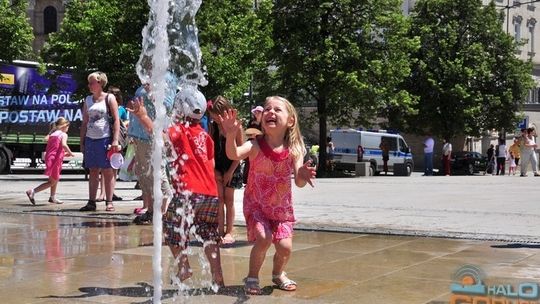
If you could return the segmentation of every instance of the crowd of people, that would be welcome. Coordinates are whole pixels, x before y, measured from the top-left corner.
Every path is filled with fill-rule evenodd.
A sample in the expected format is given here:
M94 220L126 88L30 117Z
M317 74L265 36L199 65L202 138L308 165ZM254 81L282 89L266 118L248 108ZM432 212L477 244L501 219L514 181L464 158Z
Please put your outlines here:
M115 211L113 202L117 170L112 165L111 154L123 151L121 130L126 124L129 142L135 154L129 166L135 173L142 193L143 207L135 211L141 214L134 219L135 224L152 224L154 193L154 164L151 160L157 136L162 136L165 143L159 170L162 198L163 238L178 263L177 279L182 283L193 275L186 252L191 230L202 243L209 263L213 282L217 287L224 286L220 255L220 246L234 243L234 190L245 186L243 209L247 227L247 238L253 245L249 262L249 271L244 281L245 292L252 295L261 294L259 275L269 247L273 244L275 248L272 271L272 280L281 290L296 291L297 283L287 277L284 269L291 256L295 218L292 200L292 174L297 187L314 184L315 170L310 161L304 162L305 148L296 111L288 100L279 96L267 97L263 106L254 107L246 132L237 111L225 97L221 96L209 101L194 87L177 88L177 83L172 74L166 76L167 88L163 103L171 123L158 135L154 130L156 122L156 107L151 85L146 83L140 87L128 107L120 107L122 98L118 87L105 91L108 81L105 73L95 72L88 75L88 87L91 94L85 98L80 136L85 168L89 171L88 201L79 211L84 212L97 211L98 193L100 182L107 213ZM64 157L73 155L67 143L68 120L61 118L53 124L47 140L46 167L45 173L49 178L47 182L26 191L29 201L35 205L35 194L51 187L49 203L62 203L55 196Z
M526 177L529 164L532 169L534 176L540 176L538 169L538 160L536 152L537 146L535 139L537 135L535 129L531 127L526 129L521 129L521 135L513 138L513 142L508 148L504 138L498 138L497 145L491 144L486 152L487 156L487 162L484 174L501 175L516 175L518 166L520 171L520 176ZM435 142L429 133L423 142L424 150L424 176L433 175L433 154ZM443 139L442 154L442 174L447 176L451 175L452 146L448 138Z

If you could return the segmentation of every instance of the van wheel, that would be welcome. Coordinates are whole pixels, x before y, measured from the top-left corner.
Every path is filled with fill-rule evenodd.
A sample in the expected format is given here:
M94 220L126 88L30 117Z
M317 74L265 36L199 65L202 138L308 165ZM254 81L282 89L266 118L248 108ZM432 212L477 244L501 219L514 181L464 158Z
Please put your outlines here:
M369 168L369 176L372 176L377 175L379 174L375 171L375 167L372 163Z
M4 174L8 173L8 170L9 160L6 153L4 151L0 150L0 174Z
M406 168L407 170L407 176L411 176L412 172L413 168L412 170L412 166L411 164L407 164Z

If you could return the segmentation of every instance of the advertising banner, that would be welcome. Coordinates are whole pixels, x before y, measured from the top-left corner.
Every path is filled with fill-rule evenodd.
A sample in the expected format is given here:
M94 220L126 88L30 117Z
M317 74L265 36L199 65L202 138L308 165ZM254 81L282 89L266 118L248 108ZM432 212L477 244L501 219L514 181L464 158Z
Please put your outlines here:
M82 100L73 100L72 96L78 85L70 73L59 73L49 69L44 75L40 75L35 67L0 64L0 130L4 135L16 133L25 134L48 134L50 123L55 122L60 116L67 119L78 127L82 120Z

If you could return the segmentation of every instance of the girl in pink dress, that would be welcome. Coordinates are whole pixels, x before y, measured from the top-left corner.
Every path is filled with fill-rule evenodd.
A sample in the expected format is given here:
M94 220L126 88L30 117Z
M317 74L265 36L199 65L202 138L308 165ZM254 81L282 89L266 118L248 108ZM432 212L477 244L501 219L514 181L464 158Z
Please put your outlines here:
M47 142L45 159L46 167L44 174L49 177L47 182L43 183L36 188L27 190L26 194L33 205L35 205L35 201L34 197L35 193L42 191L48 188L51 188L48 203L62 204L63 202L56 199L55 197L57 185L60 178L60 174L64 157L64 155L73 156L72 152L67 144L67 139L68 137L67 132L69 128L69 121L60 116L54 124L47 138Z
M308 183L313 186L312 180L315 176L315 168L310 166L310 161L303 164L303 158L306 152L298 123L298 117L295 109L289 101L279 96L273 96L266 99L261 122L263 134L238 146L236 140L236 132L242 125L237 119L237 110L226 111L220 118L226 138L226 148L227 156L234 161L249 157L250 167L248 181L244 193L244 205L243 209L247 227L248 240L254 243L250 256L248 276L244 280L246 293L252 295L261 294L261 289L259 283L259 273L269 247L274 244L276 253L273 258L272 282L284 291L294 291L297 287L297 283L289 279L284 271L287 262L290 258L292 249L293 226L295 219L292 203L291 180L291 174L294 174L295 184L299 187L303 187Z

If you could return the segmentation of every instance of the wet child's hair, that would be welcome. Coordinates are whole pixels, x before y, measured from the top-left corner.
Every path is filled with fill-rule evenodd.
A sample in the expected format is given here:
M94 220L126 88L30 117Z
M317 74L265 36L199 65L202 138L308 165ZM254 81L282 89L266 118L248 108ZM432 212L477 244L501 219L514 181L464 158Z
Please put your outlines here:
M265 109L267 103L271 100L276 100L280 101L285 105L286 109L293 121L293 124L287 129L284 140L286 145L290 150L295 159L303 159L306 153L306 149L300 129L299 125L299 121L297 112L292 104L286 99L280 96L268 96L265 101ZM264 127L263 132L264 134Z
M212 114L216 115L220 115L224 113L229 110L233 109L233 108L230 102L225 97L221 96L218 96L212 101L211 106L208 106L207 111Z

